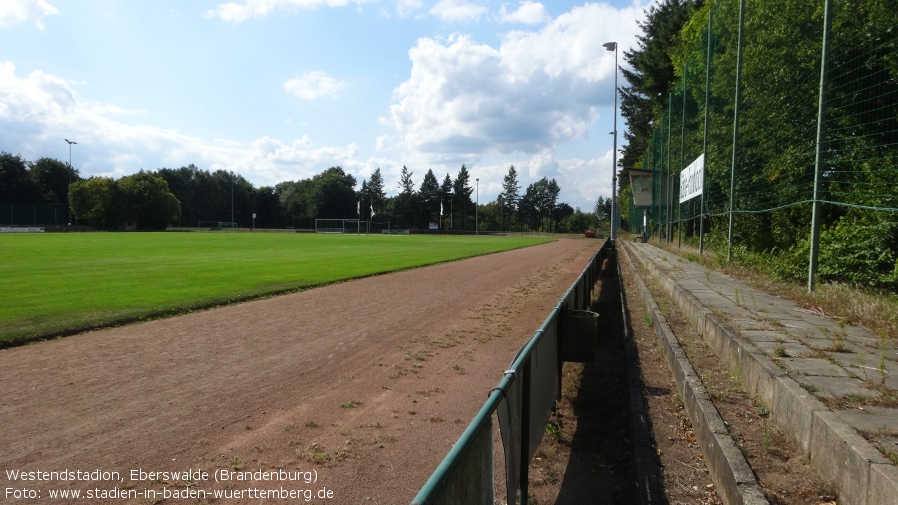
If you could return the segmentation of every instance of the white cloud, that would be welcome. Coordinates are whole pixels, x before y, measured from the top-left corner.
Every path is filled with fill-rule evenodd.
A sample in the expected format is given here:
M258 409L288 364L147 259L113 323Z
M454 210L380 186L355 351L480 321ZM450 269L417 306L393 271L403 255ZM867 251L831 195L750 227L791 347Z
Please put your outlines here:
M37 26L42 32L44 28L43 19L45 16L58 14L58 10L45 0L3 0L0 4L0 28L8 27L28 21L34 21Z
M252 18L263 17L277 10L297 11L302 10L310 10L325 7L344 7L351 3L358 4L367 3L374 0L244 0L240 2L230 2L221 4L205 13L206 18L217 17L226 22L240 23Z
M321 96L334 96L345 87L344 83L321 71L305 72L302 76L289 80L284 83L284 89L293 95L306 100L312 100Z
M562 189L562 194L560 200L565 201L574 206L579 206L583 212L591 212L599 195L610 197L612 182L611 169L613 165L611 149L606 152L602 153L602 157L588 160L576 159L558 160L558 171L555 176L559 185Z
M489 3L478 0L443 1L399 0L381 6L409 17L426 16L431 18L424 29L441 31L432 18L437 12L445 19L478 21L488 34L423 38L408 49L410 74L394 81L389 114L382 118L360 115L358 123L367 125L366 137L350 137L351 130L313 129L328 117L300 113L302 100L369 91L342 80L343 71L301 73L316 66L299 67L294 79L274 81L286 90L272 95L280 101L264 111L270 128L246 120L251 132L226 139L209 139L170 117L148 126L149 118L165 117L150 100L141 105L140 98L86 97L99 88L90 86L91 76L79 76L82 82L38 70L16 71L14 63L0 61L0 145L31 160L44 156L67 160L68 148L62 138L77 140L72 160L83 175L125 175L143 168L175 167L193 163L205 170L235 170L258 186L310 177L330 166L339 165L362 180L379 166L389 187L396 186L402 164L414 172L418 184L428 168L433 168L441 181L447 171L454 177L463 162L480 180L481 201L492 199L510 161L517 167L524 187L543 176L557 179L562 188L562 200L577 203L573 192L596 195L595 174L603 186L609 185L611 161L595 160L589 145L605 145L610 127L595 125L599 115L610 118L614 56L600 45L616 39L624 49L633 45L642 11L636 0L633 7L618 11L607 5L590 3L535 27L524 24L539 20L544 5L532 0L505 0ZM361 1L216 0L211 15L234 22L305 9L362 5ZM211 130L238 132L236 124L224 124ZM319 131L312 136L335 135L337 140L313 139L303 133ZM196 103L199 116L215 103ZM384 96L360 97L383 105ZM0 0L0 11L9 19L6 0ZM491 6L489 13L473 3ZM417 29L424 24L402 22ZM499 26L501 20L519 24ZM23 27L39 18L32 15ZM401 70L389 71L392 80Z
M145 109L139 110L132 110L124 108L114 104L104 104L100 105L95 105L91 106L91 110L97 114L111 116L126 116L147 114L149 111Z
M545 151L534 155L530 160L528 166L528 175L534 179L538 179L553 174L558 171L559 166L553 152L546 150Z
M397 12L400 17L403 18L411 16L414 12L423 7L423 4L422 0L398 0L396 8Z
M505 4L502 5L500 12L500 18L502 22L526 24L541 24L549 21L551 17L542 3L526 0L520 2L517 10L513 12L508 12Z
M0 145L16 146L16 154L22 154L26 159L67 154L63 139L68 138L77 141L72 162L84 177L96 175L118 177L146 169L185 166L192 163L206 170L234 170L258 185L273 185L283 181L311 177L327 166L362 167L363 163L358 161L359 149L354 142L344 146L315 146L307 134L288 142L264 136L249 143L220 139L209 140L154 126L129 124L114 118L123 116L124 109L114 105L82 104L63 79L37 70L23 79L15 75L15 66L11 61L0 62Z
M587 4L562 15L538 32L526 31L510 31L504 38L501 48L504 58L508 61L513 74L524 76L540 72L544 73L554 80L562 77L574 79L579 82L595 82L614 75L614 57L601 44L613 40L628 48L635 34L639 32L637 22L643 15L640 8L632 7L618 11L607 4Z
M3 61L0 65L0 119L27 123L41 121L61 121L76 105L75 97L65 81L57 77L38 71L33 71L26 79L20 79L15 76L15 65L9 61Z
M467 36L455 35L445 40L422 38L409 52L412 68L409 78L394 90L391 109L393 124L403 135L407 147L436 155L466 155L471 157L494 153L538 153L557 144L584 137L598 116L597 107L613 103L614 54L601 47L604 42L615 39L627 48L638 30L636 24L642 15L640 7L635 6L620 11L603 4L587 4L561 16L538 31L513 31L506 34L498 48L476 42Z
M462 0L441 0L429 11L435 16L444 21L455 22L474 22L489 11L486 7L478 5Z
M384 151L386 148L386 144L389 140L389 136L385 135L381 135L376 139L375 144L375 150L378 151Z
M408 51L412 67L409 77L394 89L389 118L400 137L392 145L402 151L410 166L448 167L453 175L462 162L481 178L481 197L495 198L493 187L513 163L517 168L523 188L542 177L555 178L562 188L561 199L584 209L592 206L597 194L610 195L611 171L611 151L592 159L569 155L569 145L584 145L600 115L609 117L613 109L615 62L614 53L606 51L602 43L616 41L624 48L634 46L639 22L645 16L639 1L621 11L605 4L588 4L571 10L537 30L516 30L505 33L497 47L481 43L469 36L457 34L444 39L422 38ZM594 141L604 143L605 137Z

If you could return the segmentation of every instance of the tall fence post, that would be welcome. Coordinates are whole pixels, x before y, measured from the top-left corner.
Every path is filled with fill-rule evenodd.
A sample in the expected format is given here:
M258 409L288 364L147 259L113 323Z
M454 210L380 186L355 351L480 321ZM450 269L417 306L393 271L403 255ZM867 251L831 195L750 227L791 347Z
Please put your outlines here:
M807 288L809 293L814 291L819 251L819 239L821 219L821 203L820 198L822 165L823 161L823 153L825 118L825 106L828 72L828 57L831 35L832 13L832 0L825 0L822 50L821 59L820 89L819 94L814 186L813 194L811 235L808 280Z
M686 109L687 99L686 86L689 76L688 62L684 67L682 80L683 84L683 98L681 119L680 140L680 160L679 167L681 173L685 165L685 142L686 120ZM678 208L677 212L678 216L678 248L682 247L682 202L678 202Z
M734 114L732 156L730 190L729 226L728 231L728 249L727 262L732 264L733 256L734 224L735 206L735 177L737 161L739 122L739 109L741 94L741 80L743 49L744 26L745 12L745 0L740 0L739 15L739 23L737 47L737 58L735 83Z
M704 131L703 136L703 157L702 172L702 185L703 189L700 202L699 217L699 251L702 255L704 244L704 227L705 215L706 195L708 191L708 187L705 183L708 163L709 158L708 153L708 144L710 113L710 81L711 71L712 29L713 9L709 9L708 16L706 66L705 97Z
M667 178L666 182L667 192L667 224L666 231L667 235L666 240L669 244L672 240L673 222L673 174L671 158L672 123L673 119L672 112L672 105L673 101L671 95L668 99L668 131L667 154Z

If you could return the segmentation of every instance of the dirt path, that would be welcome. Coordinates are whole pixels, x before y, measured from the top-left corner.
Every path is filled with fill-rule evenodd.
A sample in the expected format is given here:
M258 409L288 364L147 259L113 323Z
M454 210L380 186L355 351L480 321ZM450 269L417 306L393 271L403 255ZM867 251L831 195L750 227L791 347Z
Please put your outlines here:
M239 498L205 499L219 503L307 503L305 491L312 491L312 503L408 503L463 430L518 349L530 337L599 246L599 241L562 240L545 245L335 285L285 296L0 351L0 488L32 489L43 503L69 503L73 500L50 500L50 489L98 490L115 503L158 503L164 489L180 493L221 490L237 493ZM62 471L107 471L105 475L67 481L54 474L49 480L25 481L10 478L9 471ZM180 479L167 475L131 480L131 471L200 471L209 474ZM250 480L216 483L216 470L239 471ZM276 499L251 489L303 490L292 498ZM259 480L258 469L293 480ZM167 500L163 503L204 503L200 494L186 500ZM297 471L312 471L314 482L306 483ZM6 495L2 503L17 503Z

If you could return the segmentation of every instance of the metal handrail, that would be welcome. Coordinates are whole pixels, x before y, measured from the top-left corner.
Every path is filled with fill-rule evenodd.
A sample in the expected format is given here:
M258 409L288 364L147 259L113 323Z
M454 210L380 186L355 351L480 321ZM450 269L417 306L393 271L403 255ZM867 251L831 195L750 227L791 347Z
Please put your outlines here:
M526 504L530 448L531 358L544 338L558 338L561 331L558 325L565 310L583 308L589 303L604 253L613 245L607 239L593 256L582 273L560 299L537 331L521 348L497 385L489 392L487 400L413 500L411 505L474 504L493 505L495 501L493 468L492 417L510 394L514 395L515 382L520 379L521 398L520 417L517 421L520 427L519 475L506 475L507 483L514 483L514 487L506 485L510 497L520 492L521 502ZM554 399L560 398L560 376L561 364L559 356L557 361L559 386ZM545 430L545 426L541 426L539 434ZM505 443L506 455L509 448Z

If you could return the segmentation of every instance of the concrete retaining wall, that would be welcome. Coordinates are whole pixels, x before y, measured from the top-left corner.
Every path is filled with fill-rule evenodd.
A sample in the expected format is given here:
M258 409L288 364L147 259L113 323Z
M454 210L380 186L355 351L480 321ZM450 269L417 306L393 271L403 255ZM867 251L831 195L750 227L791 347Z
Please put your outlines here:
M660 281L665 290L698 330L720 359L726 363L730 371L740 377L749 394L760 397L769 408L772 422L790 436L821 476L835 485L839 493L839 503L847 505L895 505L898 501L898 470L874 447L846 423L753 345L747 342L723 319L701 304L697 297L640 253L636 247L625 247L627 251L633 253L651 274Z

